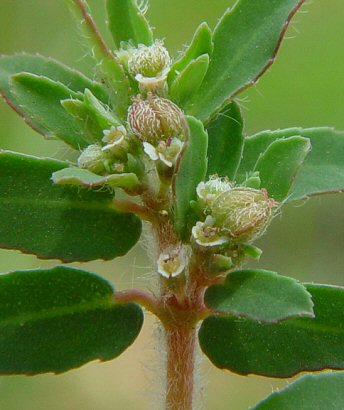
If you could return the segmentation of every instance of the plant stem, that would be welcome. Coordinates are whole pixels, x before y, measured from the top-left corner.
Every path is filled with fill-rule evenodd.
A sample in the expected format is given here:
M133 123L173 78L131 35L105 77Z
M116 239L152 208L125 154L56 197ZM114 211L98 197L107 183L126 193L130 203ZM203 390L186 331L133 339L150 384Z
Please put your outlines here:
M115 199L114 202L114 206L116 210L128 213L133 213L137 215L143 220L147 221L152 222L152 216L149 209L147 207L140 205L128 200Z
M192 255L185 270L185 277L179 277L169 280L161 277L160 297L158 303L159 309L158 316L164 327L167 357L166 364L166 391L165 406L166 410L193 410L194 382L197 346L196 331L198 322L210 313L204 304L204 292L208 284L200 265L200 258ZM164 197L168 192L160 191L159 199L146 195L143 199L143 203L147 208L156 210L155 219L152 220L152 227L153 237L156 242L157 259L160 253L173 249L177 249L183 246L176 234L168 209L169 202Z
M195 361L196 335L195 327L189 324L181 323L180 325L169 328L165 328L167 349L167 369L166 392L166 410L192 410L193 406L194 375Z
M153 294L144 291L139 289L127 289L129 290L119 291L114 294L114 298L117 302L122 303L137 303L144 307L147 310L154 314L158 317L160 316L160 310L161 310L159 306L158 301Z
M197 338L196 331L198 321L208 313L208 309L204 305L204 293L205 287L195 277L197 266L192 261L189 267L189 279L185 284L184 289L180 290L178 295L166 289L162 289L166 302L164 306L165 309L164 322L167 355L166 384L166 410L192 410L193 406L194 386L197 344Z

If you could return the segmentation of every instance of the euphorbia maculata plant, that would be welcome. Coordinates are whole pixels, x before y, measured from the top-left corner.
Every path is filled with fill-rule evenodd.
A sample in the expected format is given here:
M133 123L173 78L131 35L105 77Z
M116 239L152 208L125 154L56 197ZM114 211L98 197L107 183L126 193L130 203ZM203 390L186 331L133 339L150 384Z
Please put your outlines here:
M143 321L143 308L156 316L164 331L166 353L166 410L190 410L194 408L195 353L198 341L202 351L216 367L243 375L254 374L278 378L327 369L344 369L344 288L325 285L305 284L271 271L243 268L248 259L258 259L262 251L253 244L266 230L283 205L319 194L341 191L344 187L344 134L327 127L306 129L298 128L261 132L252 136L244 136L242 115L234 97L258 80L272 63L290 20L302 5L303 0L238 0L234 7L226 11L212 31L205 21L199 26L190 43L176 59L172 59L162 40L156 39L141 7L133 0L107 0L108 25L114 42L106 45L84 0L68 0L68 4L95 60L94 72L86 76L51 59L36 55L21 54L0 57L0 90L5 101L34 129L48 139L57 137L75 150L75 163L5 151L0 151L0 246L36 255L43 259L59 259L63 264L53 268L11 272L0 276L0 374L20 374L61 373L95 360L110 360L121 354L138 337ZM66 266L65 263L112 259L127 253L140 239L143 220L152 236L149 246L159 291L153 292L136 289L116 291L108 281L91 272ZM336 371L303 376L284 390L273 394L254 408L258 410L298 409L302 398L302 409L344 408L344 372Z

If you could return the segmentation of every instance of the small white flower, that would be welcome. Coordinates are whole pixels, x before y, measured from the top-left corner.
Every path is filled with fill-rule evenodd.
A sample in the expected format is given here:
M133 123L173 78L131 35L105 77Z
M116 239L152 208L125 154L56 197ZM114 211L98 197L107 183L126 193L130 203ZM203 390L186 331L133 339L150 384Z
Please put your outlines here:
M151 144L145 141L144 143L143 141L144 152L148 155L151 160L155 161L159 159L159 156L157 151L155 147Z
M163 162L166 166L171 167L173 166L183 147L184 143L179 139L174 137L169 139L166 141L161 140L156 148L151 144L147 142L143 142L144 152L148 155L151 160L155 161L159 160Z
M166 84L167 76L170 68L166 68L159 76L150 77L146 77L141 74L137 74L134 79L139 83L139 87L141 92L146 92L159 93L160 90L163 90Z
M175 162L183 148L184 144L181 140L175 137L171 138L166 141L161 141L158 145L157 150L159 157L159 158L163 163L169 167L173 166Z
M101 141L107 144L101 149L104 151L111 151L119 147L124 145L127 132L124 126L113 126L108 130L104 130L103 133L104 136Z
M178 248L170 247L165 250L165 252L161 253L159 257L157 262L158 268L158 273L165 278L169 279L174 278L180 275L184 270L186 266L186 260L187 262L186 253L184 248Z
M192 229L192 236L197 245L204 247L212 247L224 245L229 243L229 237L221 235L219 228L215 227L215 219L209 215L204 222L197 222L195 226Z

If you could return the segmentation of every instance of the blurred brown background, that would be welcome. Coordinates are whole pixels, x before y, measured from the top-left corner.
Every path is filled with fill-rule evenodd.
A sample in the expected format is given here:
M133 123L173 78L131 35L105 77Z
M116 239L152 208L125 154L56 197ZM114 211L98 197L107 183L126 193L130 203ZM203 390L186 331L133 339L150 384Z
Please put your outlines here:
M276 63L258 85L240 96L244 110L247 136L259 130L299 126L331 125L344 130L344 5L342 0L314 0L303 7L292 23ZM115 361L103 364L93 363L59 376L46 375L33 377L0 377L0 410L140 410L159 410L161 370L158 364L157 341L153 341L152 333L157 333L152 318L148 318L137 342ZM302 207L288 206L274 222L265 238L259 240L264 252L259 266L306 281L344 285L344 206L342 194L312 199ZM79 40L64 1L58 0L0 0L0 54L18 51L37 52L54 57L87 73L92 62ZM198 23L206 19L212 28L223 11L235 2L231 0L151 0L148 15L157 37L164 38L166 44L174 55L189 41ZM202 362L200 401L207 410L245 410L276 388L287 383L259 377L243 377L216 370L205 357ZM0 101L0 148L23 152L39 156L53 156L59 159L70 153L58 142L48 142L28 128L4 103ZM151 287L152 279L149 264L141 247L137 246L129 255L113 262L95 262L83 264L83 268L103 274L119 288L135 286ZM44 261L12 251L0 251L0 271L53 266L57 261ZM104 20L104 5L102 0L90 0L101 28L105 31Z

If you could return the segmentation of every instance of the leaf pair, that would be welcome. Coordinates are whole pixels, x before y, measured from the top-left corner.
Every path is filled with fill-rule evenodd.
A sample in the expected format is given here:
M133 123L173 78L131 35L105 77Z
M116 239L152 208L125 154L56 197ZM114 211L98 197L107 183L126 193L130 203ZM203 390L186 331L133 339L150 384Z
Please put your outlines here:
M169 97L188 113L188 102L201 86L208 69L213 48L212 35L210 28L206 23L202 23L198 28L190 44L179 59L172 65L168 78L169 92Z
M286 197L288 202L303 199L313 195L317 195L326 193L341 192L344 188L344 133L336 131L333 128L326 127L304 129L300 128L292 128L283 130L271 131L265 131L252 136L245 139L245 143L242 161L237 176L238 182L243 181L252 170L260 170L263 164L265 178L269 178L269 170L273 172L273 167L278 168L277 157L275 153L278 147L286 144L297 135L304 139L309 139L311 147L311 151L304 160L302 167L296 177L291 190ZM294 162L296 156L294 152L294 158L290 159ZM286 170L288 164L284 164L284 170ZM268 182L271 186L273 181Z
M32 127L47 138L57 137L76 149L84 148L88 143L84 136L83 130L61 105L61 100L73 98L79 101L83 99L84 89L90 90L97 98L106 103L109 98L103 86L90 80L82 74L55 61L38 55L19 54L19 55L0 57L0 92L6 100L26 121Z
M244 375L252 373L265 376L282 378L291 376L303 371L312 371L326 369L344 369L344 334L343 330L344 316L344 292L343 288L320 285L306 285L307 291L311 294L314 305L315 318L307 317L293 318L277 323L264 323L248 318L242 318L226 316L210 316L202 324L199 334L202 349L215 366L233 371ZM219 295L214 294L214 290L209 290L210 294L208 296L213 302L219 299ZM278 302L283 306L286 302L283 300Z
M343 329L344 317L344 288L320 285L308 285L304 287L292 279L280 276L272 272L256 270L234 272L229 274L224 284L212 286L206 291L205 298L206 304L217 312L217 315L210 316L202 323L199 333L199 338L202 349L216 367L230 370L241 375L254 374L280 378L289 377L301 372L328 369L344 369L344 333ZM309 409L332 407L340 410L344 402L344 372L304 376L280 392L275 392L256 406L253 410L268 410L279 409L292 410L296 408ZM314 316L311 302L310 295L314 302Z
M241 184L245 184L246 179L255 173L259 174L261 187L267 189L269 195L278 201L285 201L289 202L304 199L310 196L326 193L341 192L344 188L344 133L336 131L329 127L322 127L305 129L298 127L282 130L266 131L244 138L243 133L243 123L238 105L232 101L207 127L209 137L208 144L208 175L216 174L227 177L231 180Z

